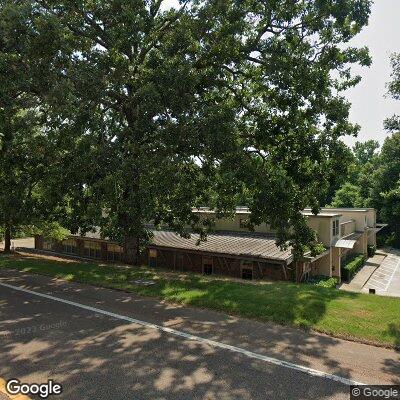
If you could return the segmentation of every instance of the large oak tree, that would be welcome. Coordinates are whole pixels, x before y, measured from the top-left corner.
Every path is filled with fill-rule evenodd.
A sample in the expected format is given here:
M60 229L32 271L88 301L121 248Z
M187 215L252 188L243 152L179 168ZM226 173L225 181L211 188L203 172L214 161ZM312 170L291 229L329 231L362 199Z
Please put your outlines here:
M314 239L300 212L307 205L316 211L332 180L346 169L340 159L344 151L339 137L358 131L348 120L349 105L339 92L358 82L358 77L351 77L349 68L352 63L369 64L367 49L355 49L344 45L367 23L370 7L369 0L301 1L181 1L179 7L166 9L162 0L81 0L65 1L39 0L33 2L34 9L56 29L60 42L61 63L52 69L59 77L48 100L48 125L60 139L59 146L66 149L62 159L62 180L58 190L69 195L71 210L66 221L71 229L87 230L93 225L100 225L104 234L124 242L132 261L137 262L139 245L149 237L148 222L164 223L182 234L187 234L187 227L205 233L213 221L201 221L191 211L192 207L209 204L220 213L231 213L238 195L247 198L251 213L250 224L269 223L277 232L280 245L288 242L294 246L296 255Z

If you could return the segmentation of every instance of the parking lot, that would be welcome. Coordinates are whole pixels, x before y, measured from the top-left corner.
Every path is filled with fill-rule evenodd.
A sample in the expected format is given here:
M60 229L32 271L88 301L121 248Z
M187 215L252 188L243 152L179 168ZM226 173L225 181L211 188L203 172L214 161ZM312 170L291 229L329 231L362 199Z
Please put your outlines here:
M382 263L375 271L364 286L362 290L364 292L369 292L369 289L375 289L376 294L380 295L393 296L400 297L400 255L394 252L390 252L387 256Z

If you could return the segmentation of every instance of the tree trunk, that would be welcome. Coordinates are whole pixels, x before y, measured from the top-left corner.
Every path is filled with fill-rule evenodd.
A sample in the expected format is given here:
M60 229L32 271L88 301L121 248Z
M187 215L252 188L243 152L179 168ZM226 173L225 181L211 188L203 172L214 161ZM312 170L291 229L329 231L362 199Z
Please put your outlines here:
M9 225L6 225L5 228L5 237L4 242L5 240L4 248L4 252L6 253L10 253L11 249L11 229Z
M139 265L140 263L140 253L139 242L139 238L135 237L125 237L124 249L125 255L125 262L130 263L128 264Z

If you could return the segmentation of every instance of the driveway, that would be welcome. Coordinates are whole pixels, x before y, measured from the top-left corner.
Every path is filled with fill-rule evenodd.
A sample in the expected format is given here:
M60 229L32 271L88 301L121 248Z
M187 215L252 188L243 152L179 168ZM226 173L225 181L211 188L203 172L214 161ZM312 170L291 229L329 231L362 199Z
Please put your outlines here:
M371 289L375 289L377 295L390 296L400 297L400 253L394 250L389 252L387 256L383 261L381 265L377 268L366 283L362 289L362 292L367 292Z
M349 399L349 383L354 382L388 384L400 383L400 354L392 350L370 346L272 324L259 323L211 311L173 305L131 294L9 270L0 270L0 378L7 379L15 377L27 383L41 383L51 379L63 385L62 399L311 399Z

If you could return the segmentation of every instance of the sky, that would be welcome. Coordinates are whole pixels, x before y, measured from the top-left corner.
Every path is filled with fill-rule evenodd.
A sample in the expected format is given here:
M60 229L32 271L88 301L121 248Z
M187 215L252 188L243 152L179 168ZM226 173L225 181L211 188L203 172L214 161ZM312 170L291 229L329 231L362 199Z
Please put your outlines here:
M361 76L362 80L357 86L346 91L345 95L352 104L350 115L350 121L360 124L361 128L357 138L347 137L343 140L349 145L353 145L356 140L363 141L371 139L377 140L382 144L388 134L383 128L383 120L394 114L400 114L400 102L392 99L387 95L386 85L390 78L391 71L389 57L392 52L400 52L400 0L375 0L371 13L369 23L349 44L357 47L368 46L372 59L371 67L353 68L353 71Z
M344 95L352 104L350 112L350 121L359 124L361 128L357 138L347 136L342 140L351 147L356 141L377 140L381 145L388 134L383 128L384 119L394 114L400 114L400 101L396 101L387 96L386 84L390 81L390 75L391 71L389 58L391 53L400 51L400 0L375 0L372 6L369 23L349 44L356 47L368 46L373 64L369 67L361 67L357 66L352 69L354 73L361 76L362 80L357 86L346 91ZM177 0L167 0L164 5L167 8L178 4Z

